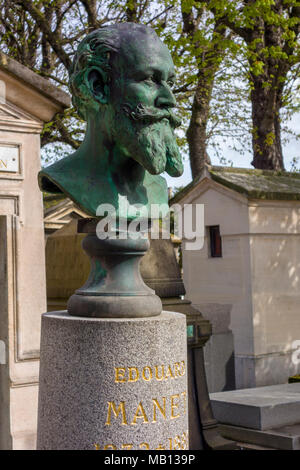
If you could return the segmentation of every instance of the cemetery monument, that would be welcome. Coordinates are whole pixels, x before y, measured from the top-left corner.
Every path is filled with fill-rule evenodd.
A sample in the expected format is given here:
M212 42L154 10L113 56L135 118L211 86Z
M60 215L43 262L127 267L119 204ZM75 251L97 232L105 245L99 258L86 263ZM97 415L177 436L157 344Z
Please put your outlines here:
M38 449L132 449L183 450L188 448L186 345L186 320L183 314L162 311L161 299L142 280L139 270L139 263L149 246L147 229L153 218L152 205L167 204L167 185L159 174L166 170L171 176L179 176L183 170L180 154L173 131L181 123L172 110L176 103L171 89L175 78L173 61L167 48L150 28L132 23L123 23L101 28L89 34L79 45L70 74L70 87L73 94L73 102L80 114L87 122L86 136L80 148L74 153L40 172L39 179L41 189L51 192L63 192L92 218L80 220L78 230L87 234L82 246L91 258L91 271L88 280L69 300L67 311L46 313L42 319L38 435ZM104 204L112 204L116 213L116 225L113 232L99 229L100 214L98 209ZM132 236L130 225L137 215L137 207L144 218L139 231Z

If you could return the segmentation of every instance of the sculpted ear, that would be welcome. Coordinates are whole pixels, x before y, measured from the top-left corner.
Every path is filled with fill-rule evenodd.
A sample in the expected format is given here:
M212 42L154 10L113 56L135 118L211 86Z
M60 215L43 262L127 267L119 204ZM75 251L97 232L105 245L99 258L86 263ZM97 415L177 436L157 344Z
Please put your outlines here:
M87 77L88 87L95 100L102 104L107 104L108 101L109 89L107 84L103 72L97 68L93 68L88 71Z

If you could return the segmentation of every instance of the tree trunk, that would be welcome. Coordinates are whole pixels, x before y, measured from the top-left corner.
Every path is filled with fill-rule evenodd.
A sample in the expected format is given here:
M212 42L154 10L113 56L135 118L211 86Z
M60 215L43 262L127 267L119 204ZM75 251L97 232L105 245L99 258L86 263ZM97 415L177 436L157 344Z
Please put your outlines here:
M213 81L207 81L203 83L201 79L199 79L193 102L191 119L187 133L187 139L189 147L190 163L193 181L196 178L201 176L206 163L211 164L209 156L207 152L207 126L209 114L211 94L213 86Z
M126 2L126 12L125 10L126 16L126 21L129 22L138 22L137 13L137 1L135 0L134 1Z
M284 170L283 157L281 143L281 129L279 112L281 107L281 91L277 90L275 86L271 90L262 86L261 80L258 76L253 82L253 88L251 92L252 112L253 134L253 150L254 156L252 164L256 169L279 170Z

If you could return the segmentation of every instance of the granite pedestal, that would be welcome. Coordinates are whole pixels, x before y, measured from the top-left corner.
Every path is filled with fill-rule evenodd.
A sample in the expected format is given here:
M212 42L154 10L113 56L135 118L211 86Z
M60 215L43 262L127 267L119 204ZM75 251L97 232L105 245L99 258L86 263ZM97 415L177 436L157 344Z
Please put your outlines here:
M72 317L65 311L43 314L42 321L38 426L38 450L90 449L105 450L111 449L154 450L183 450L188 448L187 376L186 319L184 315L171 312L163 312L159 316L144 318L125 319Z

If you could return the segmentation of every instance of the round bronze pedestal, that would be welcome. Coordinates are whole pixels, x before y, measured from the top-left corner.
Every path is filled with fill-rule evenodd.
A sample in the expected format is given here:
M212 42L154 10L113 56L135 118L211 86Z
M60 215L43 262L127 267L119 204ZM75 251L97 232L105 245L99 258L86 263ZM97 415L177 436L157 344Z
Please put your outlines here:
M68 301L67 308L69 314L74 316L104 318L128 318L149 317L159 315L162 310L162 304L160 299L151 288L146 285L141 276L139 268L141 259L148 250L150 245L147 234L135 233L133 238L129 232L125 234L127 238L116 238L118 234L111 236L107 234L107 238L103 239L98 238L96 231L97 219L81 224L80 231L88 234L82 242L82 247L89 257L91 262L91 270L85 285L75 291Z

